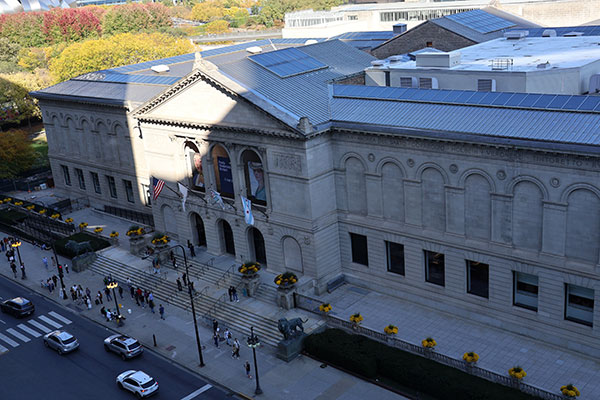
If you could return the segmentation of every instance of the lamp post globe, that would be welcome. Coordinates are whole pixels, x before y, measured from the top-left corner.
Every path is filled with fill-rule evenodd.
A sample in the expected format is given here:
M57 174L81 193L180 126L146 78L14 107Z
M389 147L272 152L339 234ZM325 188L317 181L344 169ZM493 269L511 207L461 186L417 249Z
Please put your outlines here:
M251 327L251 335L247 339L247 343L248 347L252 348L256 380L256 385L255 394L259 395L263 393L262 389L260 388L258 368L257 364L256 353L256 347L260 346L260 341L257 335L255 335L253 331L254 327Z

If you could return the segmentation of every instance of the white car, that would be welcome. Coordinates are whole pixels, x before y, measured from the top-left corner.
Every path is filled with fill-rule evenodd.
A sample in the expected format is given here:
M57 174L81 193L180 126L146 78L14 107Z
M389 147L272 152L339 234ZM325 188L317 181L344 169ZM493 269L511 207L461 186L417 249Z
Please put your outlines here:
M156 380L142 371L128 370L117 376L116 382L119 388L133 392L138 398L149 396L157 391L158 391L159 386Z
M69 333L61 330L57 330L44 335L43 340L45 346L53 349L57 351L61 355L75 350L79 347L79 343L75 337Z

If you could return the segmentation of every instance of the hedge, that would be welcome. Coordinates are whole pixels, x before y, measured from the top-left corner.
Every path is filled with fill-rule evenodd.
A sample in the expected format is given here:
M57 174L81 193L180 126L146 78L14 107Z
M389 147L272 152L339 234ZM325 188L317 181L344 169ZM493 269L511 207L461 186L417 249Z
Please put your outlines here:
M327 329L321 333L313 334L306 338L304 343L306 352L333 365L338 366L369 379L380 378L431 396L439 399L488 400L531 400L540 398L523 393L516 389L497 384L423 357L391 347L363 336L349 334L339 329Z
M66 243L70 240L77 242L82 242L89 241L91 246L94 251L100 250L110 246L111 244L106 240L90 234L84 232L80 232L74 234L70 236L56 241L55 244L55 248L57 253L66 257L71 258L77 256L73 252L65 247Z

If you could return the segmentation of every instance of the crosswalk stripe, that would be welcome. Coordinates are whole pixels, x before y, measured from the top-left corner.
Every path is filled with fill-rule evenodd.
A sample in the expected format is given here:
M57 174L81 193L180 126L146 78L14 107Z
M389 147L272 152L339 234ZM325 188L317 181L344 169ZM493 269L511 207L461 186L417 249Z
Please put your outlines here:
M42 331L42 332L47 333L51 332L52 330L45 326L41 324L34 320L29 320L28 323Z
M23 324L18 324L17 327L19 328L30 335L36 338L41 336L42 335L38 332L30 328Z
M68 325L72 323L72 321L53 311L50 311L49 314L55 318L59 320Z
M54 328L58 328L62 327L62 325L58 323L43 315L37 317L49 325L56 327Z
M208 390L213 386L209 384L206 384L206 385L199 389L193 392L187 396L181 399L182 400L191 400L193 399L202 393Z
M8 352L8 349L1 345L0 346L0 355L1 355L6 352Z
M16 342L6 336L2 334L0 334L0 340L4 341L5 342L13 347L15 347L19 346L19 343Z
M22 334L11 328L10 328L5 331L7 332L24 342L29 342L30 340L30 339Z

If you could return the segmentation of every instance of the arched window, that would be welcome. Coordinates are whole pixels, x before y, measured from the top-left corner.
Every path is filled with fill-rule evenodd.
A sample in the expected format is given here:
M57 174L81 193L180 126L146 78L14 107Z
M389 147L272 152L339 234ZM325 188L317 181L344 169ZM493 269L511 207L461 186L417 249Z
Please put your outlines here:
M212 149L213 166L215 174L217 190L223 197L234 198L234 191L230 159L226 150L221 145L217 145Z
M246 195L248 199L250 199L253 204L263 205L267 205L266 198L265 175L262 162L259 157L254 151L246 150L242 155L242 160L244 168L244 172L246 185Z
M250 245L250 247L254 260L262 264L267 264L265 245L264 239L260 231L253 227L248 230Z
M203 170L202 157L196 145L190 142L185 142L185 153L187 169L187 174L189 181L190 189L205 192L205 180Z
M224 252L235 256L235 249L234 238L233 233L231 227L226 220L219 221L221 237L221 247Z

